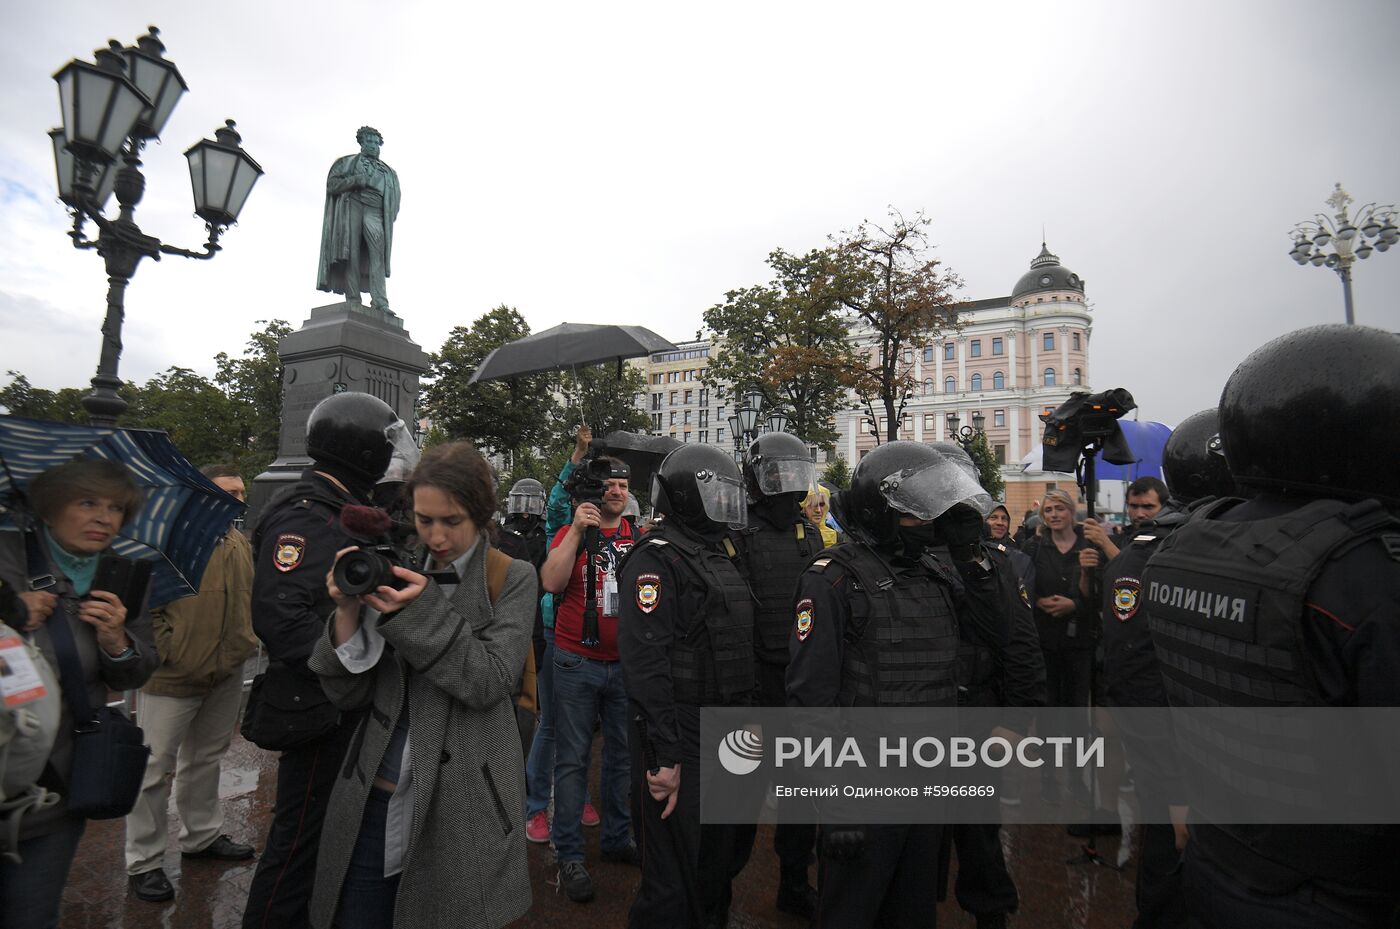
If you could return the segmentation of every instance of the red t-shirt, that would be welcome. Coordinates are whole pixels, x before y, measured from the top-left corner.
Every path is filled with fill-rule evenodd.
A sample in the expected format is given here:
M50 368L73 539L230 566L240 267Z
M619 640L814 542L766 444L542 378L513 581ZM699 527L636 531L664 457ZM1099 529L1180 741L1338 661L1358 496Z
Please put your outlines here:
M595 560L595 589L598 611L599 645L586 647L582 643L586 581L584 570L585 553L581 544L569 583L561 601L556 594L555 643L557 648L594 659L609 661L619 661L617 641L617 616L605 616L603 594L605 577L610 573L617 579L617 563L632 546L634 541L630 522L624 519L616 529L600 528L600 550ZM571 526L563 526L551 542L551 549L558 546L570 530Z

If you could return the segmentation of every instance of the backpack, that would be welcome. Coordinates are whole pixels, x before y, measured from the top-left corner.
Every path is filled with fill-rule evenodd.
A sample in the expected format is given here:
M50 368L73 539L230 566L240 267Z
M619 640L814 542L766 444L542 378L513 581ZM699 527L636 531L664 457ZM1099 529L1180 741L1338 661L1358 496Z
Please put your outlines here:
M8 652L12 658L17 648L27 655L39 677L44 693L39 698L15 705L0 699L0 857L19 864L18 848L20 824L24 815L52 806L58 802L60 796L36 784L46 766L59 729L62 709L59 679L38 648L21 637L17 631L0 620L0 662ZM15 671L6 660L0 674L11 674Z

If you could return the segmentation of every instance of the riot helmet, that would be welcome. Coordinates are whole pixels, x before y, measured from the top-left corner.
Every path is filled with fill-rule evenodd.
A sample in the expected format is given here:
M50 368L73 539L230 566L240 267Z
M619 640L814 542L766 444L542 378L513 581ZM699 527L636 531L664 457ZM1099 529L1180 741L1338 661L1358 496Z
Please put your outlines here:
M1171 435L1164 448L1162 459L1162 470L1172 499L1179 503L1190 503L1206 497L1229 496L1236 492L1234 480L1224 456L1219 433L1219 415L1217 409L1207 409L1191 415L1181 422Z
M397 480L406 480L418 459L418 451L404 423L387 403L369 394L360 392L346 392L331 395L316 405L307 421L307 452L319 465L330 465L332 470L344 470L351 479L371 485L385 477L392 464L403 473Z
M899 539L899 519L903 514L927 521L934 520L959 503L966 503L983 515L991 508L992 501L971 473L950 454L923 443L901 440L883 444L871 450L858 464L853 474L850 489L841 493L839 507L844 527L863 541L878 547L891 545Z
M545 494L543 486L539 481L529 478L517 480L508 493L507 506L507 515L518 515L541 516L545 511Z
M744 455L743 475L749 493L755 500L795 492L804 496L816 485L816 473L810 450L802 440L795 436L784 432L762 434L750 444Z
M640 505L635 495L629 492L627 502L624 508L623 517L628 518L634 521L639 520L641 515Z
M739 527L745 525L747 518L746 499L739 468L729 455L712 445L688 444L669 452L653 477L651 497L656 511L698 533L709 533L726 526Z
M1334 324L1301 329L1278 338L1257 349L1236 368L1225 385L1220 402L1220 431L1225 457L1236 482L1244 487L1296 493L1311 497L1346 499L1374 498L1392 506L1400 504L1400 431L1394 426L1400 419L1400 335L1369 327Z

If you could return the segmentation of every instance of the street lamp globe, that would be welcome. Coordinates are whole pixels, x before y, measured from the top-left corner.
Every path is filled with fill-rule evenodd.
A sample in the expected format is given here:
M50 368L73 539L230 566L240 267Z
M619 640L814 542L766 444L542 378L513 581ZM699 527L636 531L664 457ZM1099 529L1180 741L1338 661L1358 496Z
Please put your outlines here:
M234 120L227 120L225 126L215 131L216 141L202 140L185 152L190 171L196 215L215 226L226 226L235 222L254 184L264 171L240 146L241 136L236 132Z
M158 37L160 29L150 25L147 34L140 37L136 45L122 50L130 79L150 102L150 106L143 110L138 118L133 134L145 139L157 138L182 95L188 90L188 86L173 62L163 58L165 47Z
M95 52L96 65L74 59L53 76L59 87L61 111L66 142L70 150L80 159L103 163L113 161L121 152L124 141L130 135L142 113L151 107L151 102L125 75L125 65L120 44L113 39L107 48Z

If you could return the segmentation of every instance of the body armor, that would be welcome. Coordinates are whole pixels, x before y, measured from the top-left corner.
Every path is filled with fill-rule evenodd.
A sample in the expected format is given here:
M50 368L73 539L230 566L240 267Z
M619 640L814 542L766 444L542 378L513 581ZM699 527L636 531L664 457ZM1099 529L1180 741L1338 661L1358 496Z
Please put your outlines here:
M1395 529L1400 524L1373 500L1351 504L1335 500L1316 499L1285 515L1251 521L1225 522L1218 517L1242 501L1228 497L1196 508L1187 523L1162 542L1143 574L1142 595L1169 700L1176 707L1244 706L1277 707L1322 705L1305 651L1302 634L1306 594L1326 564L1349 549ZM1329 733L1301 723L1265 733L1241 731L1239 727L1209 725L1208 715L1189 731L1178 725L1177 738L1188 782L1208 776L1215 790L1257 791L1261 783L1287 782L1289 767L1306 768L1310 757L1326 752ZM1212 828L1301 874L1382 891L1392 879L1385 873L1396 860L1395 840L1379 830L1356 826L1222 825L1217 814ZM1339 783L1330 794L1294 791L1289 802L1316 811L1339 801Z
M956 700L955 668L958 644L957 623L948 584L932 576L924 566L902 560L891 566L863 544L842 543L821 554L844 567L851 576L852 590L865 595L851 600L851 618L846 628L840 699L844 706L953 706Z
M822 546L819 534L800 521L790 526L777 526L760 519L741 535L749 580L756 606L755 643L758 657L765 662L786 666L789 660L789 638L792 628L792 606L799 577Z
M673 562L679 570L686 571L705 594L700 615L685 617L689 624L683 629L678 626L671 652L671 663L674 699L677 703L697 706L745 704L755 685L753 652L754 602L749 587L733 561L682 532L667 529L664 524L641 538L632 551L651 545L669 545L680 555Z

